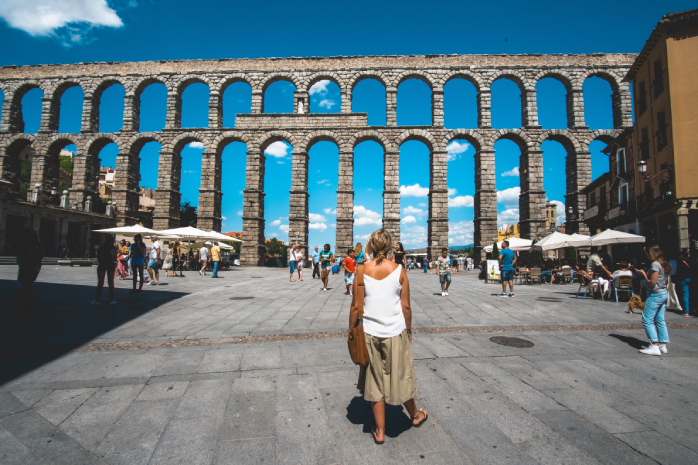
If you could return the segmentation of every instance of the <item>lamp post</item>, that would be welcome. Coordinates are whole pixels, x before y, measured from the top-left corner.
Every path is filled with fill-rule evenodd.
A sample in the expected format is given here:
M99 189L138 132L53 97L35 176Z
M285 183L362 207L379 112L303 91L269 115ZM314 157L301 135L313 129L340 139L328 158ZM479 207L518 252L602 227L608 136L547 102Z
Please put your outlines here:
M645 175L643 174L646 173L647 169L647 165L646 161L642 160L640 160L637 165L638 171L641 175Z

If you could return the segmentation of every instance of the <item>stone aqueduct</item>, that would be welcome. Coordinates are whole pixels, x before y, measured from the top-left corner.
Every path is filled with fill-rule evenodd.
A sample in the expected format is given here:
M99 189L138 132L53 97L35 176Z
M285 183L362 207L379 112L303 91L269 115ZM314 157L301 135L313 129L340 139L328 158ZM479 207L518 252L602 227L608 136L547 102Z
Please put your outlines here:
M584 233L585 225L579 221L586 202L577 192L591 180L589 144L596 139L609 140L621 129L632 125L630 91L623 79L636 55L628 54L595 54L587 55L464 55L241 59L44 65L0 68L0 87L4 93L0 131L0 176L18 184L19 153L30 144L34 147L31 182L47 189L56 184L59 151L70 143L77 146L70 203L82 205L87 195L96 195L99 150L113 142L119 147L113 198L122 223L133 223L138 205L139 153L144 144L153 140L161 143L154 229L177 227L179 222L181 149L194 140L204 144L199 209L199 226L221 231L221 151L234 140L247 144L246 184L244 189L242 265L258 265L264 261L264 195L265 149L274 141L286 141L293 146L288 240L307 246L309 226L307 173L309 148L318 141L332 141L339 147L339 184L337 192L337 251L351 246L353 237L353 149L360 142L371 139L382 145L384 152L383 226L400 238L399 147L405 141L418 139L430 148L430 178L428 212L428 249L433 257L448 243L447 143L455 139L464 139L475 146L475 254L496 237L497 217L494 160L494 143L503 138L515 141L520 148L520 217L522 238L538 236L545 225L541 143L549 139L561 142L566 149L567 203L575 212L567 217L568 231ZM443 100L445 83L459 77L474 83L478 93L478 129L444 129ZM432 90L432 126L396 126L397 87L411 77L424 81ZM560 80L567 89L568 129L542 130L538 123L536 83L547 76ZM500 78L512 79L521 89L522 129L492 129L490 115L491 83ZM585 126L582 84L589 76L598 76L611 83L614 129L591 131ZM380 81L386 88L387 126L368 126L366 113L351 113L351 97L355 84L368 77ZM138 133L140 94L149 84L163 83L168 89L166 127L161 133ZM191 83L202 82L210 87L208 128L181 128L182 91ZM98 133L101 92L116 82L125 87L123 127L119 133ZM333 80L341 90L341 114L299 114L299 104L308 108L310 87L320 80ZM222 128L222 95L228 85L242 80L252 87L252 113L236 115L235 128ZM60 100L65 89L81 85L84 97L81 134L57 134ZM267 87L280 79L295 84L294 114L264 114L264 94ZM20 102L25 93L38 86L44 93L39 133L25 135Z

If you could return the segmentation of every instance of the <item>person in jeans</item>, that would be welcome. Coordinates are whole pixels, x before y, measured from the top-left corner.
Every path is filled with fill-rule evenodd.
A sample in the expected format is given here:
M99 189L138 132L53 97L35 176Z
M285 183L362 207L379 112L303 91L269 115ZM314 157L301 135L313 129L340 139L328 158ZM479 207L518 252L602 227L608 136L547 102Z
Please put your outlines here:
M220 248L217 241L214 241L211 250L211 256L213 263L212 278L219 278L218 274L218 270L220 259Z
M416 377L412 349L412 313L410 301L410 288L405 269L386 258L392 249L392 238L386 230L380 229L372 234L366 246L366 251L373 253L373 259L365 264L359 271L364 273L364 305L363 323L369 363L361 367L357 388L363 391L365 401L370 401L376 425L371 432L375 444L383 444L385 440L386 420L386 404L396 406L404 405L410 417L411 426L420 427L429 418L426 410L418 408L414 399L417 393ZM357 293L357 281L355 281L349 323L350 330L359 323L359 293Z
M150 260L147 269L148 273L150 277L150 285L159 285L159 270L161 266L161 247L157 236L153 235L151 238L152 243L150 251Z
M514 297L514 279L515 273L514 268L517 258L514 253L509 247L509 241L502 241L502 248L499 255L499 262L501 275L502 293L498 296L502 297L506 297L507 295L506 291L508 282L510 292L507 296Z
M448 296L448 289L451 283L451 277L450 260L448 256L448 248L442 248L442 255L438 258L436 263L437 275L438 275L442 291L442 296Z
M690 310L689 291L692 281L691 277L692 275L692 270L687 255L686 251L680 251L677 263L677 271L676 276L677 286L680 292L681 303L683 308L685 317L690 317Z
M289 281L292 282L296 282L293 278L293 274L295 270L297 263L297 254L296 249L297 245L295 243L291 245L291 248L289 252L289 268L290 272Z
M133 277L133 288L131 292L133 294L142 292L142 288L144 283L143 270L145 262L146 247L140 234L134 236L134 241L130 248L131 265ZM139 289L136 291L136 283L139 282Z
M666 344L670 342L665 319L665 310L667 298L667 278L672 270L661 249L657 244L644 252L652 263L648 272L638 269L637 273L645 279L645 286L647 290L647 297L642 317L642 322L649 340L650 344L639 352L645 354L658 356L667 352Z
M311 254L313 262L313 270L312 279L316 279L316 275L318 279L321 277L320 270L320 264L318 246L315 246L314 250Z

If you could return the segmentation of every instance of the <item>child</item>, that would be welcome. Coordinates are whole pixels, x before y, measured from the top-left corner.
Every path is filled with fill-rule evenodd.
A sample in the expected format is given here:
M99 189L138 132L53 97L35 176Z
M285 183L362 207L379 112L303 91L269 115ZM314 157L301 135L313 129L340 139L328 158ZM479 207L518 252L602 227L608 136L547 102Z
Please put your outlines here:
M353 248L349 248L347 252L347 257L343 261L345 272L344 278L346 287L345 295L353 296L352 290L355 276L356 268L356 261L354 258L354 252Z
M440 282L442 291L442 296L448 296L448 289L450 285L451 281L451 276L450 261L448 255L448 248L442 248L442 255L437 260L436 264L437 274L439 277Z
M321 276L323 284L323 291L327 291L328 280L330 272L332 272L333 264L335 262L335 258L330 249L330 245L325 243L323 251L319 254L321 262L321 266L322 274Z

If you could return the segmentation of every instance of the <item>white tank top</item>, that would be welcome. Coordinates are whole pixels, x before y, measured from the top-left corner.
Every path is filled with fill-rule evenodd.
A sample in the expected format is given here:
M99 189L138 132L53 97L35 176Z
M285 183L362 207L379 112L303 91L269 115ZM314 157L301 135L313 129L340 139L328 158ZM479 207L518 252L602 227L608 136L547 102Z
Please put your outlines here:
M364 274L364 287L365 291L363 325L366 333L376 337L387 338L401 334L406 328L401 302L401 293L402 287L399 281L402 268L399 266L383 280L378 280Z

